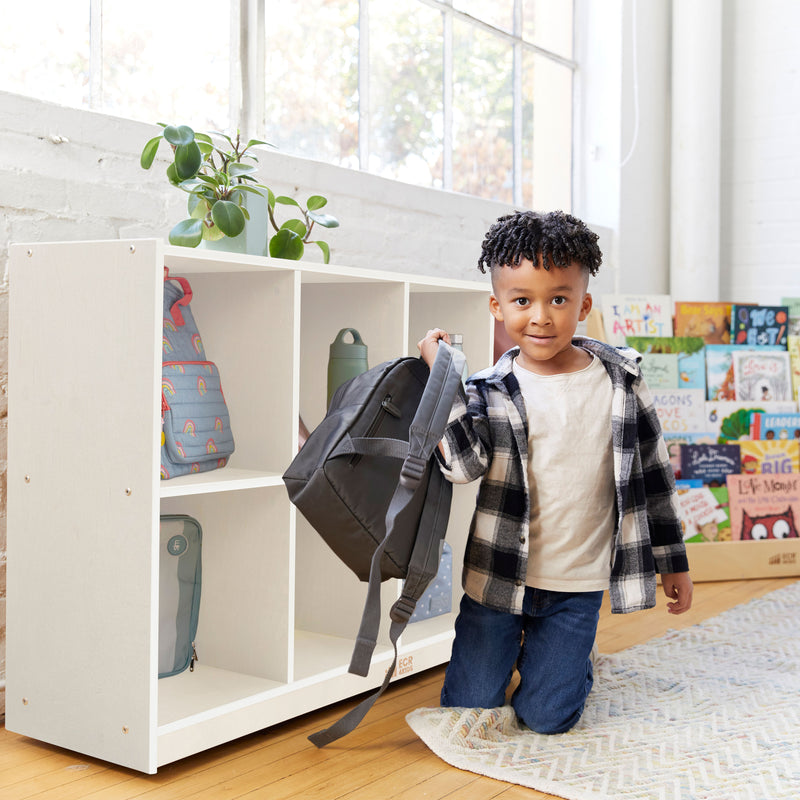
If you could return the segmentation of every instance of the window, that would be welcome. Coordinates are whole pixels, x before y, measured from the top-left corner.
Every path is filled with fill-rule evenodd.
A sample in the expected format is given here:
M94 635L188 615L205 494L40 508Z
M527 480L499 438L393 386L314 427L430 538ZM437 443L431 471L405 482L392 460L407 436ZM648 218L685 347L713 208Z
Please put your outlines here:
M196 128L231 130L242 124L247 135L266 139L283 151L414 183L534 207L571 207L572 73L573 0L193 0L191 6L159 0L39 0L15 4L5 13L0 38L0 88L60 103L147 121L187 123Z

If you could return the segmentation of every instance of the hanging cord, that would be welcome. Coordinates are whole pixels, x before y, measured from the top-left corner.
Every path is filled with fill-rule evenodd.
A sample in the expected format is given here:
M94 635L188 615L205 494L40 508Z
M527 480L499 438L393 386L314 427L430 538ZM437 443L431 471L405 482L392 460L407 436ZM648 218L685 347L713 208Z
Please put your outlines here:
M638 47L637 43L638 39L637 30L637 0L632 0L632 14L631 12L633 77L634 127L632 140L627 154L620 164L620 168L624 167L630 160L636 148L638 142L640 118L639 100Z

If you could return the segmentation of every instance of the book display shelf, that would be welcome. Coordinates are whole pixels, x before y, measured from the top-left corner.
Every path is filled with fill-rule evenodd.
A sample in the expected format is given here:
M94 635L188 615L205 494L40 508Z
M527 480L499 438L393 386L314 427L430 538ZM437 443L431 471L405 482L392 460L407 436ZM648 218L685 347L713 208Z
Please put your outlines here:
M299 416L311 430L325 415L328 346L342 327L355 327L369 347L369 366L416 351L416 343L433 325L463 334L468 364L491 364L493 321L487 310L489 282L459 281L171 247L156 239L23 244L11 246L9 321L8 549L6 726L12 731L147 773L175 760L378 686L392 658L386 626L367 679L346 673L362 610L366 587L341 564L290 503L280 477L297 450ZM163 266L189 279L195 294L191 304L209 358L218 364L237 448L224 469L160 481L159 464ZM158 523L160 514L191 514L203 527L203 578L195 670L158 680ZM409 625L401 640L398 679L448 660L455 614L445 614ZM475 489L456 485L447 539L453 548L453 564L461 565ZM385 611L398 594L398 581L382 586ZM460 595L458 566L452 584Z

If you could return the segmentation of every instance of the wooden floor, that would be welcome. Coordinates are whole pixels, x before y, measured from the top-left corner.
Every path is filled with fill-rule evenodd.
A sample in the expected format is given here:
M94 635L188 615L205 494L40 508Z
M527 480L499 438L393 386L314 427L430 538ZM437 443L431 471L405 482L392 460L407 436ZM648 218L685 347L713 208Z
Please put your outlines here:
M99 800L174 800L178 798L225 800L231 798L346 800L409 800L450 798L454 800L542 800L552 796L452 768L430 752L403 721L406 714L417 707L437 705L444 668L436 668L394 684L353 734L320 751L308 742L305 736L335 720L352 702L330 707L161 768L156 776L147 776L0 730L0 797L4 800L74 800L87 798ZM689 626L731 607L798 580L794 578L697 584L693 610L679 618L667 614L662 596L657 609L613 618L604 605L598 637L599 652L614 652L659 635L669 629Z

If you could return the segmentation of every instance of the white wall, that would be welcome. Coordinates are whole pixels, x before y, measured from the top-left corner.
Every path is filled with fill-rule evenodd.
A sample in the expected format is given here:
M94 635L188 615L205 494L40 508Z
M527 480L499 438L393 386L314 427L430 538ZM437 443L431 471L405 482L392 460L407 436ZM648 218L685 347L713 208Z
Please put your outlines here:
M724 6L722 131L721 272L720 281L722 298L733 301L777 302L783 296L800 296L800 46L800 4L792 0L726 0Z

